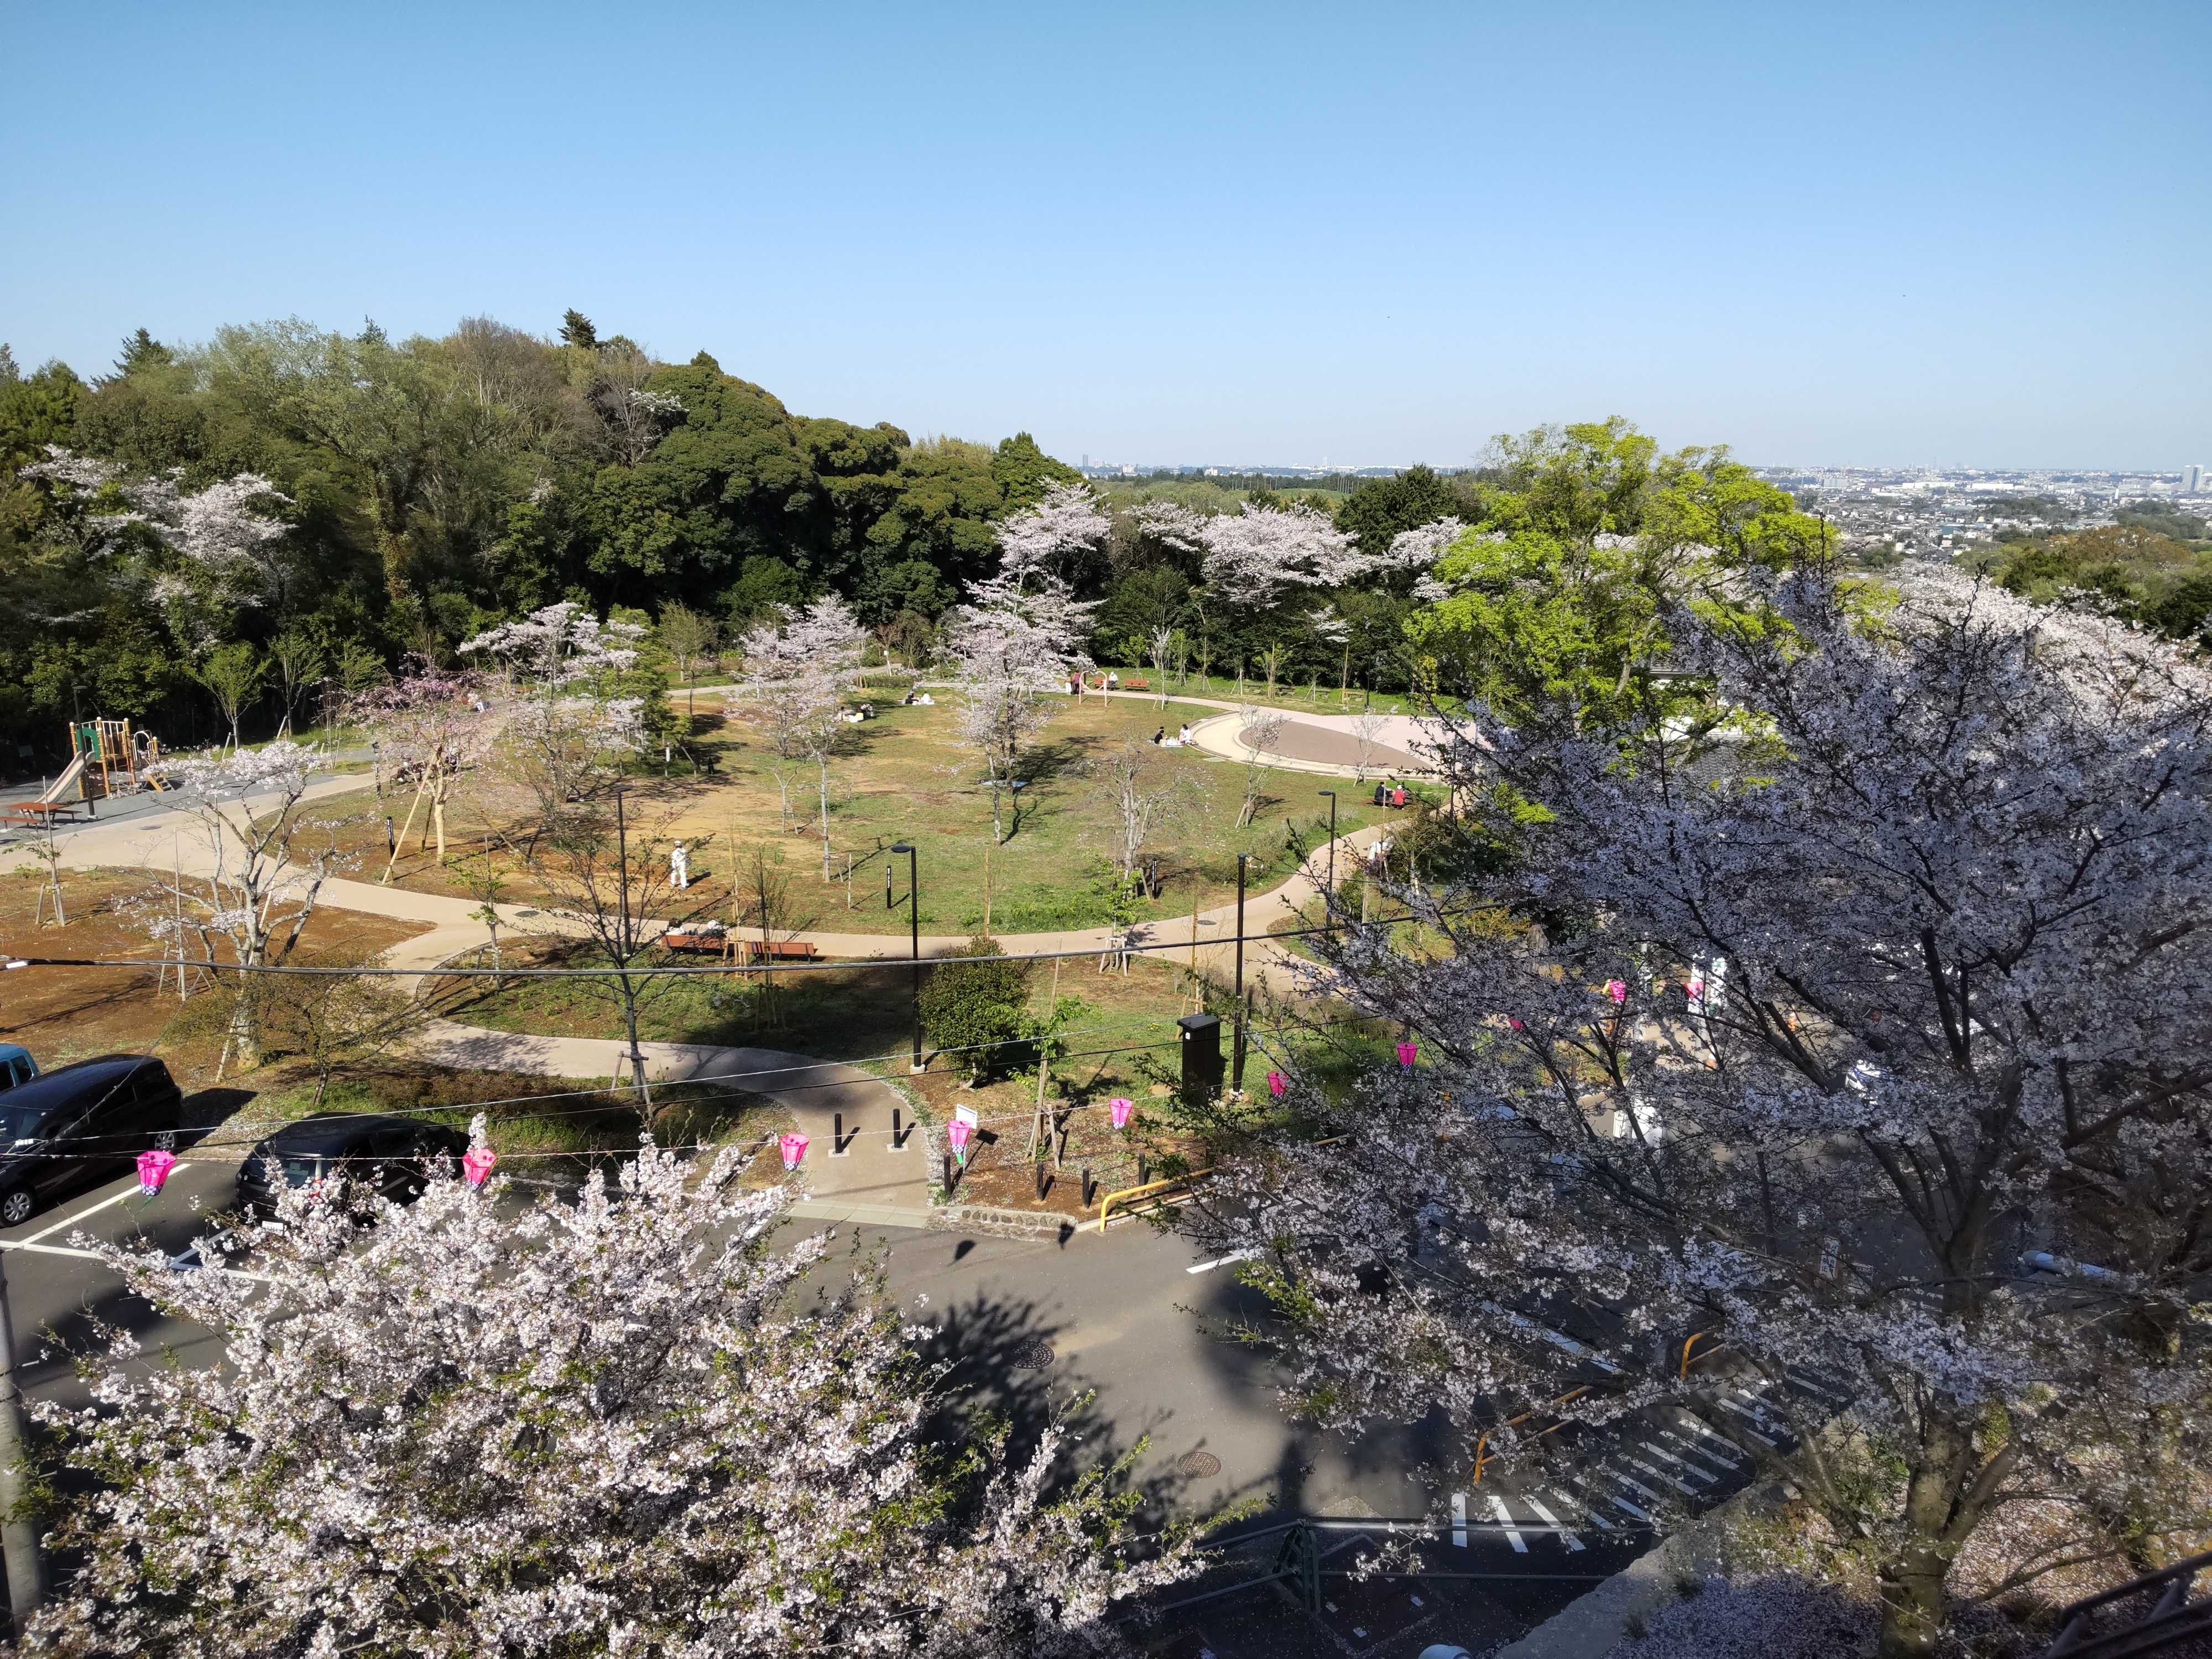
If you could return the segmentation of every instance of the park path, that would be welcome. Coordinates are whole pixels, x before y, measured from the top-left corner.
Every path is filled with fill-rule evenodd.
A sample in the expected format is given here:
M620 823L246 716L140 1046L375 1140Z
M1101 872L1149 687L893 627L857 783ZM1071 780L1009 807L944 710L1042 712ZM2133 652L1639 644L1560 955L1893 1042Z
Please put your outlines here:
M717 1082L778 1103L810 1139L804 1166L810 1194L797 1212L811 1218L921 1227L929 1217L929 1138L913 1125L910 1100L890 1082L856 1066L779 1050L658 1042L641 1044L651 1082ZM622 1040L508 1033L433 1018L415 1037L414 1053L435 1065L564 1079L617 1080L628 1071L629 1046ZM413 995L430 972L489 940L477 902L348 878L330 878L321 888L319 905L423 925L428 930L385 951L386 965L416 970L400 984ZM132 866L204 876L212 860L190 813L173 808L68 827L56 836L64 865L75 870ZM1277 889L1246 899L1245 936L1247 978L1284 992L1290 988L1285 953L1264 937L1267 925L1316 898L1328 871L1329 849L1322 847ZM1208 974L1225 974L1234 955L1237 908L1232 902L1184 921L1130 929L1129 945L1164 944ZM803 934L826 957L867 960L908 960L910 940L884 934ZM1004 936L1010 953L1066 951L1105 957L1113 945L1109 928ZM497 905L503 937L573 931L557 916L526 904ZM1334 856L1347 870L1379 828L1341 836ZM360 779L344 775L315 781L306 793L311 801L360 788ZM940 957L966 946L964 937L923 936L921 955ZM894 1111L904 1113L903 1133L893 1138Z

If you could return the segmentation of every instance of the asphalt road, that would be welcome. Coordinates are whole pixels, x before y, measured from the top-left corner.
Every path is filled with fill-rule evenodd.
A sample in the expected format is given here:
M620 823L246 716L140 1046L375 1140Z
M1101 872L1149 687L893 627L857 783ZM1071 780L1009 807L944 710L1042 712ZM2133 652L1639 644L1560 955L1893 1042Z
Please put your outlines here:
M1079 1438L1074 1455L1088 1464L1106 1462L1146 1442L1133 1474L1149 1497L1146 1521L1217 1513L1242 1501L1320 1516L1398 1518L1427 1514L1440 1496L1423 1480L1423 1464L1448 1450L1434 1431L1393 1430L1349 1441L1291 1424L1277 1406L1273 1363L1224 1330L1255 1302L1227 1267L1204 1267L1186 1240L1138 1224L1042 1242L874 1225L838 1228L840 1240L884 1258L887 1285L912 1322L933 1326L952 1389L1009 1419L1018 1448L1058 1413ZM1431 1550L1431 1570L1478 1576L1438 1581L1327 1579L1324 1613L1310 1619L1279 1583L1239 1590L1170 1612L1155 1650L1188 1659L1300 1653L1406 1656L1441 1638L1481 1649L1519 1633L1626 1561L1535 1535L1516 1551L1500 1534L1477 1533L1466 1548ZM103 1326L129 1332L143 1346L138 1364L216 1363L215 1340L200 1328L157 1316L71 1235L183 1250L234 1194L235 1158L186 1154L161 1195L146 1201L128 1176L52 1206L22 1226L0 1233L27 1394L76 1404L88 1398L70 1355L100 1344ZM1196 1589L1210 1590L1269 1571L1276 1542L1271 1535ZM1327 1536L1331 1571L1346 1567L1363 1540L1342 1532Z

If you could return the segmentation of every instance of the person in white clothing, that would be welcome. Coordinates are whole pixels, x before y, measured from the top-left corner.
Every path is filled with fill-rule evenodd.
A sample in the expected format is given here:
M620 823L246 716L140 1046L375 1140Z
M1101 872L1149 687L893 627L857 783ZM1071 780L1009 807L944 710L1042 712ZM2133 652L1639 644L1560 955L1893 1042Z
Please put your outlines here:
M678 842L671 851L671 884L675 889L683 890L688 887L688 852L684 843Z

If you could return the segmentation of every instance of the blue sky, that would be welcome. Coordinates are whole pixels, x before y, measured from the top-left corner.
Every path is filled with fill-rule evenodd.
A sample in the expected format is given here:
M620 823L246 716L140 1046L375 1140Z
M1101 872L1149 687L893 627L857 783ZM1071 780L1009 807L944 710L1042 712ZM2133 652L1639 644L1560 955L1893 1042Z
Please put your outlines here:
M334 328L439 332L474 313L549 331L568 305L675 359L702 349L801 411L988 440L1025 427L1058 454L1150 462L1466 463L1495 431L1620 412L1671 445L1723 441L1756 462L2173 467L2212 458L2212 5L880 6L52 5L4 0L0 79L12 165L0 260L0 333L27 366L52 355L94 373L131 327L189 342L223 323L296 314Z

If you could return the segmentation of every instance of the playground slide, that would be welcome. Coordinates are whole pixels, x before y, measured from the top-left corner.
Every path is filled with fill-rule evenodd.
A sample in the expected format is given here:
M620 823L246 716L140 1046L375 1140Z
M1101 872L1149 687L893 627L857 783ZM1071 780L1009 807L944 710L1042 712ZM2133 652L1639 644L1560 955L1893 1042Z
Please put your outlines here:
M71 789L80 785L85 760L84 756L81 753L75 757L67 769L47 788L40 799L43 805L58 801Z

